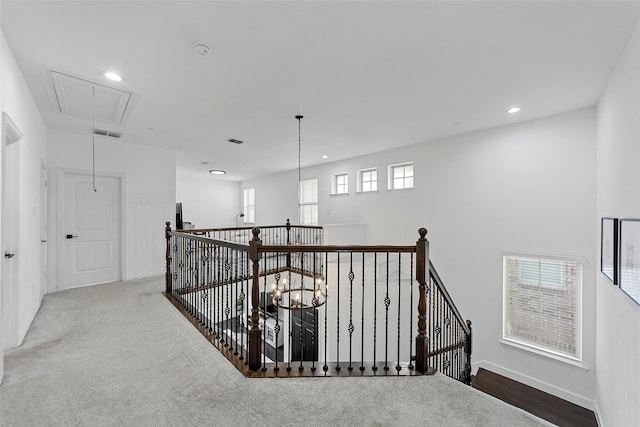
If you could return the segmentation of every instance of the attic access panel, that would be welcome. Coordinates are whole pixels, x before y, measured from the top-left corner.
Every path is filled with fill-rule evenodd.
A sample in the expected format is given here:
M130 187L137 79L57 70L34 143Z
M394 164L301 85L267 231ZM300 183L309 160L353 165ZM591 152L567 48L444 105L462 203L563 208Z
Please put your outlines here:
M133 98L133 93L117 89L98 83L52 70L48 70L52 87L53 108L59 112L91 120L93 116L94 102L93 91L95 86L95 120L118 125L124 125L129 113Z

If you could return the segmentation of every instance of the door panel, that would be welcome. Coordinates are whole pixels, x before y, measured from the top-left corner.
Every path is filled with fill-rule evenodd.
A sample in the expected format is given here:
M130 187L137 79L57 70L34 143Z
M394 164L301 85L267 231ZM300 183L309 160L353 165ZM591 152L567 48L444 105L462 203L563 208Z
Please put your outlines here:
M121 280L121 179L116 177L96 176L95 192L91 175L64 173L63 235L61 237L63 241L63 288L68 288Z

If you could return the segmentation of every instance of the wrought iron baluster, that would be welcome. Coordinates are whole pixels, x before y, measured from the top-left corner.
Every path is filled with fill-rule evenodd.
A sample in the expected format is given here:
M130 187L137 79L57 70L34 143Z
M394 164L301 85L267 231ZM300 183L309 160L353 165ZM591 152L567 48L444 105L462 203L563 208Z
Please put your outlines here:
M365 315L364 314L365 307L364 303L365 299L365 267L366 261L364 252L362 252L362 281L361 304L361 361L360 370L361 372L365 370L364 361L364 338L365 334L364 319Z
M385 371L389 369L388 362L388 327L389 329L388 321L390 300L389 295L389 252L386 252L386 287L384 305L385 303L385 358L384 369Z
M374 285L373 308L374 323L373 326L373 365L372 369L374 372L377 371L376 357L377 343L377 303L376 305L377 297L377 252L374 252L374 270L373 275Z
M267 297L267 276L268 275L264 274L263 279L263 290L264 294L262 312L263 322L262 335L263 333L262 346L263 344L262 354L263 358L262 371L267 371L266 362L266 353L267 331ZM266 271L267 269L268 260L266 252L263 255L263 264Z
M336 286L337 292L337 304L336 319L337 323L336 330L336 365L335 370L339 372L341 370L339 353L340 355L340 252L337 252L337 269Z
M329 280L328 275L328 252L325 252L324 278L325 288L325 293L324 316L324 360L323 371L326 372L328 371L327 358L327 309L329 300L328 299Z
M349 338L349 362L348 369L350 372L353 368L352 363L352 338L354 330L353 319L353 281L355 277L353 270L353 252L350 252L350 269L348 275L350 285L349 302L349 322L348 326Z
M291 371L292 367L291 366L291 362L293 354L293 351L291 343L292 331L292 320L293 314L289 310L288 317L288 359L286 371ZM289 307L291 304L291 268L288 269L287 288L288 292L287 295L289 299ZM290 263L290 257L289 260Z
M401 257L402 253L398 252L398 292L397 315L397 358L396 371L401 371L400 360L401 333L401 282L402 284L401 277Z

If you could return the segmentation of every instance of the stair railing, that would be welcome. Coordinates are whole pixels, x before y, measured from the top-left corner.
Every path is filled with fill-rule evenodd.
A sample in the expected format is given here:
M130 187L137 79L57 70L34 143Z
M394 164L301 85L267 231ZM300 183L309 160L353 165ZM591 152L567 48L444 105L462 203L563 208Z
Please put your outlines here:
M464 321L429 260L427 230L420 228L418 241L413 246L322 246L322 227L294 226L287 221L286 225L250 229L252 238L247 239L246 228L173 231L166 223L166 297L215 345L247 376L408 375L432 373L436 370L466 383L470 381L471 331L469 321ZM305 307L303 295L300 308L283 310L280 291L293 295L311 291Z

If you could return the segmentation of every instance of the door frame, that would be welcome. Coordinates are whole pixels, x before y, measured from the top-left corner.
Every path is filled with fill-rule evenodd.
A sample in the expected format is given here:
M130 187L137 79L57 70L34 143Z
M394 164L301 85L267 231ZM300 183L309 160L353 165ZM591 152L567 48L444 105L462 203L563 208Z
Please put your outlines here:
M56 290L61 291L65 289L63 285L63 270L64 266L63 247L64 242L62 236L64 232L64 180L66 175L73 175L92 176L92 171L69 168L58 168L57 173L57 210L56 229L57 267L57 279ZM94 176L98 177L117 178L120 183L120 281L125 280L127 276L126 271L126 175L124 174L97 171Z
M8 208L6 205L7 192L13 196L19 196L20 184L22 177L22 171L20 167L21 148L22 146L18 144L24 135L13 121L6 111L2 111L0 123L1 130L0 151L0 244L2 251L6 250L8 237L6 231L6 223L9 219L18 221L18 229L20 217L19 206L14 208L17 209L15 219L13 214L7 212ZM7 338L4 332L4 316L8 314L3 309L5 302L5 298L16 290L11 287L16 283L8 283L5 279L5 261L3 257L0 267L0 386L4 378L4 344ZM17 165L14 165L17 173L17 182L13 182L7 183L7 170L6 166L9 160L17 161L14 159L7 159L7 147L12 144L16 144L13 149L14 155L18 157ZM19 335L19 318L11 319L9 323L15 322L15 330L10 331L12 334ZM12 267L19 275L19 265L15 265L16 260ZM8 186L10 184L18 187L16 191L10 190ZM19 234L17 243L19 247ZM11 249L17 251L17 247ZM12 310L9 315L14 314ZM13 223L12 227L17 227Z

